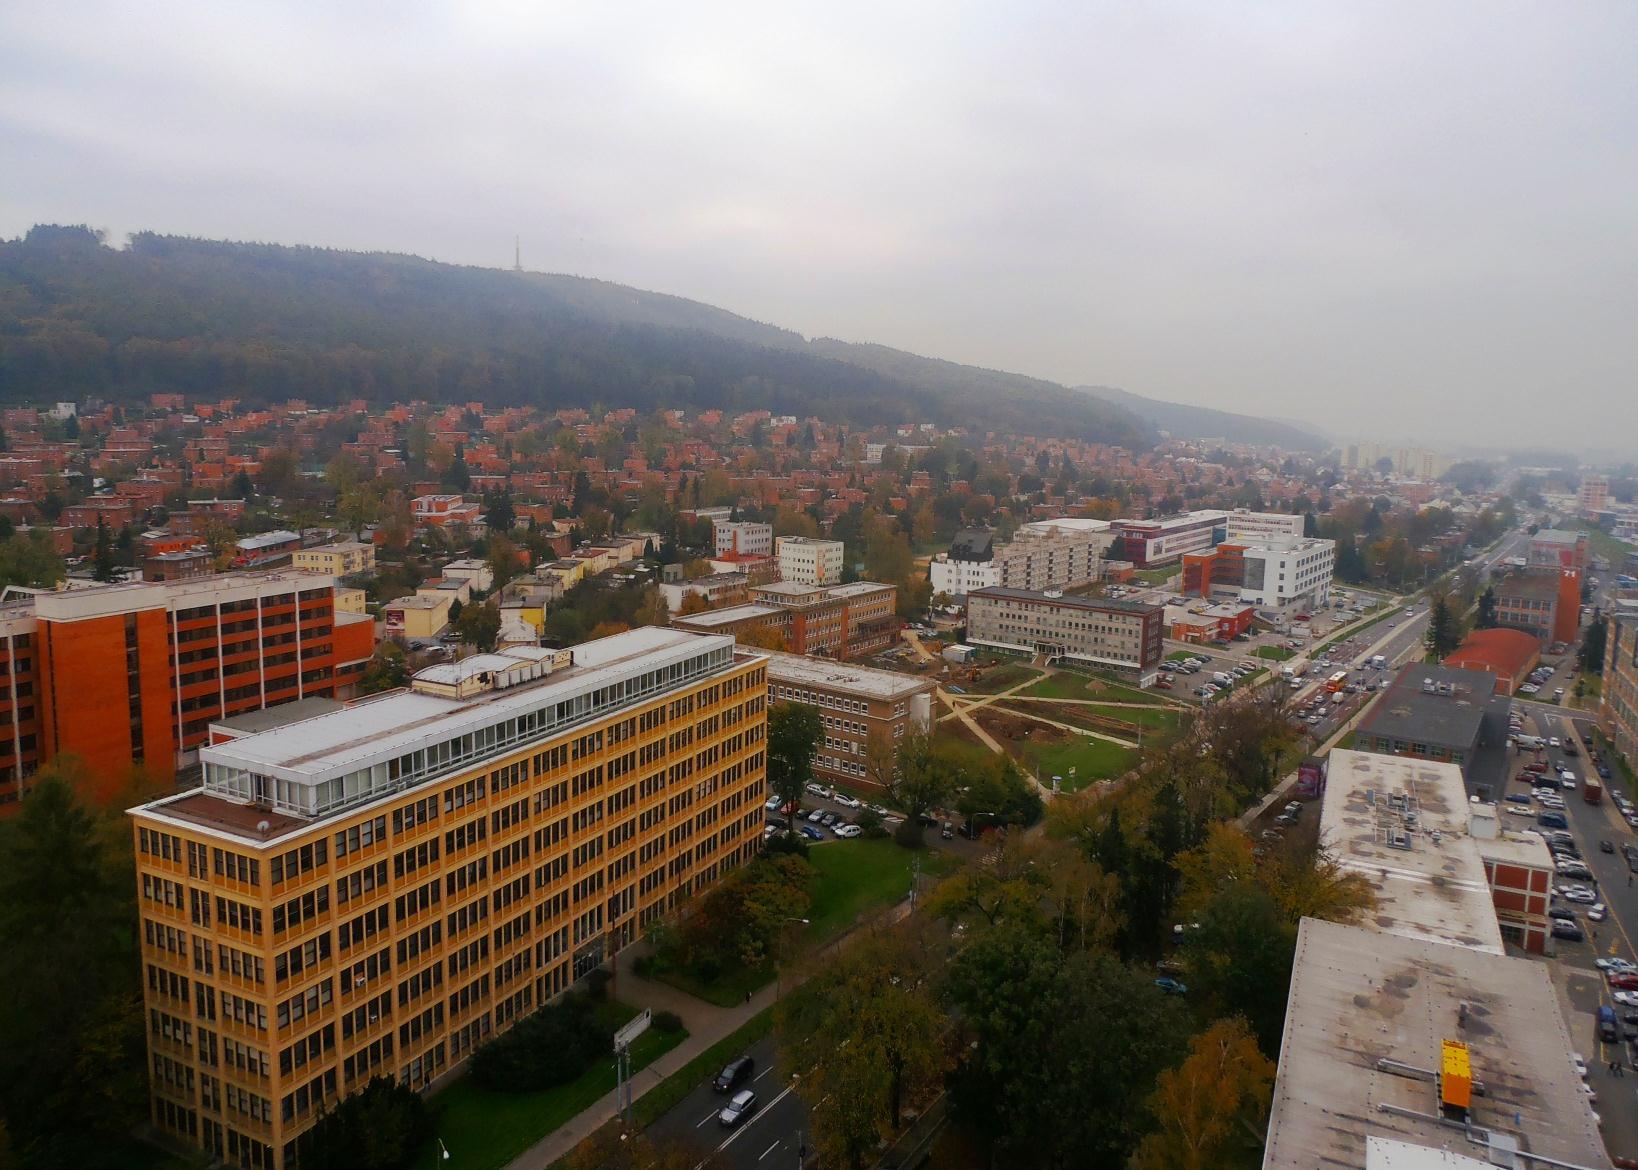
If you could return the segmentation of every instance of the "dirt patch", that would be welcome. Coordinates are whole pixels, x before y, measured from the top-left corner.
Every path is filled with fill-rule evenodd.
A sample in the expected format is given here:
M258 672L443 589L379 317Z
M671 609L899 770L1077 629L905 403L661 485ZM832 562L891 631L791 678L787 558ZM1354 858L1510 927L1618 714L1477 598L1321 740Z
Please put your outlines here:
M998 740L1016 743L1030 743L1046 745L1062 744L1075 738L1073 733L1065 729L1047 725L1016 715L990 708L977 713L976 718L981 727Z

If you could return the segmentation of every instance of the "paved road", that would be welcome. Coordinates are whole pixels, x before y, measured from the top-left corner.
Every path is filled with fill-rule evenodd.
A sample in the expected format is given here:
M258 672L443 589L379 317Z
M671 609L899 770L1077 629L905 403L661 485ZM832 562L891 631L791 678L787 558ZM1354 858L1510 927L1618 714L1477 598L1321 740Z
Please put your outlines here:
M680 1142L707 1151L718 1150L732 1165L743 1170L787 1170L798 1165L798 1145L807 1133L809 1107L796 1090L800 1083L787 1080L777 1068L775 1039L767 1036L747 1051L757 1063L749 1088L758 1095L759 1107L751 1118L730 1131L722 1126L717 1118L728 1097L713 1091L709 1077L646 1130L655 1141Z

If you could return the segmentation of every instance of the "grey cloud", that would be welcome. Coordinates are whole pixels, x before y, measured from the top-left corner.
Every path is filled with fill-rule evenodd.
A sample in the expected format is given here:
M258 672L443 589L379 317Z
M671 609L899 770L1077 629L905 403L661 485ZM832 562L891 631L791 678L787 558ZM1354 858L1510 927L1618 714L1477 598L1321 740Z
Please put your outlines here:
M1607 435L1638 424L1629 380L1638 292L1638 11L1624 3L1542 6L1474 2L1438 4L638 5L83 5L11 4L0 13L0 233L14 236L39 221L416 252L451 261L505 265L518 232L529 264L676 292L794 328L1077 382L1118 384L1150 396L1318 421L1338 434L1491 443L1574 442L1594 415Z

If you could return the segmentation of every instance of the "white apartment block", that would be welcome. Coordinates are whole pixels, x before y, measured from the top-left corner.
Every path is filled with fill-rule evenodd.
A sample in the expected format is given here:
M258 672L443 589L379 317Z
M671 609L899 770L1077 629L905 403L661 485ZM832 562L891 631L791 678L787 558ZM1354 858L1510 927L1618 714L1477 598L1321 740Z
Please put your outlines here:
M778 537L775 546L781 578L785 581L813 585L833 585L841 582L844 562L844 542L799 536Z
M726 521L718 520L713 522L714 551L717 556L733 553L769 556L773 554L773 530L771 524L740 521Z
M1300 514L1257 512L1244 509L1235 509L1227 514L1225 540L1230 543L1258 543L1271 538L1301 538L1304 534L1304 517Z
M1282 611L1301 606L1322 606L1328 604L1335 561L1335 542L1329 539L1310 538L1306 539L1276 539L1244 549L1244 579L1239 591L1239 600L1265 609Z

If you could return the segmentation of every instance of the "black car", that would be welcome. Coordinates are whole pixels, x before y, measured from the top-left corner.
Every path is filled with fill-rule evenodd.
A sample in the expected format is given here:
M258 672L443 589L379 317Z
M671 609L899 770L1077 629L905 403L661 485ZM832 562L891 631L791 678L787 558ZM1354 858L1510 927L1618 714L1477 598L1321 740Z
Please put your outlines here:
M1547 911L1548 916L1557 920L1567 921L1573 923L1575 920L1575 916L1572 910L1564 906L1550 906Z
M745 1056L736 1059L725 1066L712 1083L713 1090L720 1093L726 1093L750 1078L756 1066L753 1057Z
M1599 841L1599 848L1602 853L1614 853L1615 849L1613 844L1610 840L1604 839Z

